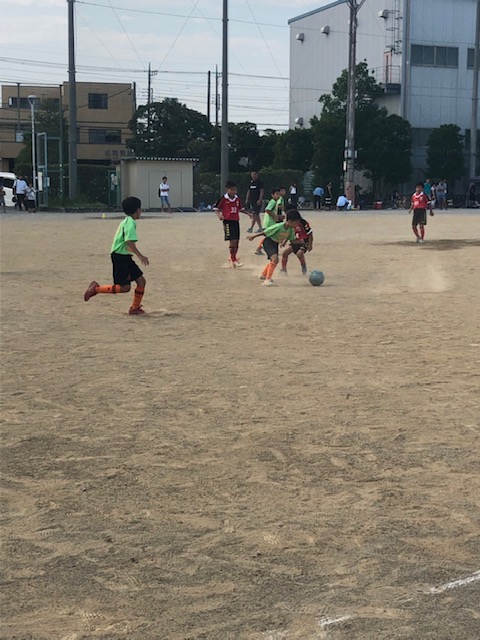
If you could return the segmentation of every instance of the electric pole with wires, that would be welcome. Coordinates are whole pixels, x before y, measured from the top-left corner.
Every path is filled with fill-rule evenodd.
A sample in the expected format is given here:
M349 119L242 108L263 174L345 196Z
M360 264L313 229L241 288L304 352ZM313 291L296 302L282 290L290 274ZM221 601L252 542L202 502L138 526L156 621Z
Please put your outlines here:
M346 131L344 159L344 191L346 198L352 201L352 207L355 203L355 160L356 156L355 143L355 108L356 86L356 49L357 27L357 15L359 10L363 5L366 0L347 0L347 4L350 10L349 33L349 56L347 90Z
M228 0L223 0L223 26L222 49L222 91L221 114L221 178L220 193L222 193L228 179L229 169L228 127Z

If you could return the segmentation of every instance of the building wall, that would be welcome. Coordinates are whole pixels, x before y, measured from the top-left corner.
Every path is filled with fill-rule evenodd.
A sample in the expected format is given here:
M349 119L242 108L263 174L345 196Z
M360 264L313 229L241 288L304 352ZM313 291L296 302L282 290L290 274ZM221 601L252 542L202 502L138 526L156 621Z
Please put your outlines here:
M121 161L121 189L122 199L130 195L135 195L140 198L144 209L157 209L161 206L158 194L159 185L163 176L167 176L170 187L170 202L173 207L193 207L193 161L173 160L136 160L132 159Z
M131 135L128 124L135 110L135 98L133 85L124 83L86 83L78 82L77 87L77 120L78 142L77 151L78 161L82 163L118 160L127 154L126 141ZM1 89L2 93L2 105L0 109L0 165L3 171L12 169L13 162L24 145L15 141L18 114L16 106L10 106L11 101L17 101L17 85L3 85ZM49 87L20 85L20 102L24 102L28 95L32 94L41 99L51 98L61 100L65 115L68 123L69 90L67 82L62 85ZM22 104L20 111L20 127L23 132L31 132L31 114L29 106ZM88 94L107 95L106 104L108 108L93 108Z
M290 127L294 127L296 118L303 117L304 125L308 127L311 116L320 115L322 105L318 101L320 95L331 92L332 86L343 70L348 67L349 20L350 14L347 4L343 0L339 0L316 12L312 12L290 22ZM367 60L372 74L380 84L386 81L400 83L402 58L401 53L402 22L402 14L403 0L368 0L358 14L357 39L357 61ZM385 96L384 102L392 113L399 113L400 98L398 94ZM386 9L388 13L386 18L379 18L378 13ZM330 27L328 36L320 31L326 26ZM299 32L304 34L303 42L296 39ZM391 51L388 59L385 54L387 50Z

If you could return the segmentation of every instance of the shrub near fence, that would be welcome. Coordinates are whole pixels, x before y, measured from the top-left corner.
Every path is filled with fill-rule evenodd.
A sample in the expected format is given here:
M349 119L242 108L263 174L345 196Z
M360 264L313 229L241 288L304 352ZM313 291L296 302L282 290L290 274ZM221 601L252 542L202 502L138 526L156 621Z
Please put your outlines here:
M108 180L109 174L109 167L102 165L85 165L79 164L77 168L78 180L78 191L88 202L100 202L108 205L108 194L109 184Z
M220 193L220 175L213 173L194 173L194 206L198 208L202 202L206 205L213 205L224 192L224 187ZM293 182L297 182L298 194L302 196L303 172L296 170L277 170L265 169L260 171L260 180L265 184L265 201L269 198L271 189L277 187L284 186L288 189ZM245 197L251 179L249 171L244 173L234 173L230 174L229 179L237 183L239 196L243 200Z

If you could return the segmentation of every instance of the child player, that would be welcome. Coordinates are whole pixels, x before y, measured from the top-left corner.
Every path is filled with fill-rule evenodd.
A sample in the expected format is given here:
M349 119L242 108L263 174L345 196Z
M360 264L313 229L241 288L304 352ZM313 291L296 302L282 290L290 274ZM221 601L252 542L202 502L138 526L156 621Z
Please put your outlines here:
M301 266L302 274L307 274L307 266L305 260L305 253L311 251L313 247L313 232L308 222L300 216L300 217L294 229L295 238L285 250L282 255L282 264L281 273L287 275L287 265L289 256L292 252L295 253L300 262Z
M428 197L423 191L423 182L418 182L415 187L415 191L412 196L411 201L411 206L409 210L410 214L413 210L412 227L417 243L424 243L425 231L425 227L427 223L426 211L428 206L430 210L430 216L434 215L431 203ZM420 231L417 230L419 226Z
M232 268L238 268L244 266L237 257L240 236L239 213L241 212L250 215L244 208L242 203L237 193L238 189L236 183L227 180L226 187L226 193L217 202L213 208L217 216L223 223L225 241L229 241L229 248L230 252L229 263Z
M260 236L265 236L263 247L267 255L269 260L260 277L263 282L264 286L275 286L272 277L279 260L279 244L285 245L286 241L291 241L295 239L294 227L298 224L300 217L299 213L295 210L287 211L287 217L285 222L276 223L260 232L247 237L251 241Z
M130 292L131 282L135 281L137 285L134 294L133 302L128 313L132 315L145 315L141 305L146 283L143 273L133 259L131 254L135 254L143 265L149 265L149 259L141 253L136 246L137 239L136 224L142 213L140 200L136 197L127 197L121 204L126 217L120 224L114 238L111 250L111 258L113 266L113 285L100 285L95 281L91 282L84 295L85 301L98 294L113 294Z
M262 228L265 229L282 220L279 216L278 213L281 197L281 191L278 187L271 190L271 197L265 209L262 224ZM265 238L262 238L255 252L256 255L263 255L262 247Z

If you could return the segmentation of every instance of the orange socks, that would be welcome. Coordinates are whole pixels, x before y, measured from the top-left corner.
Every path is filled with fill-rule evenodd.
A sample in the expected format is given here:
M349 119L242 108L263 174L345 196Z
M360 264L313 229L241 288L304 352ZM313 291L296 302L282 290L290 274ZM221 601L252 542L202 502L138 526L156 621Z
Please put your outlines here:
M134 296L132 304L132 309L138 309L141 305L145 289L143 287L137 286L134 292Z
M116 294L121 292L121 285L117 285L113 284L115 285L102 285L98 286L94 289L96 294L101 293Z
M271 280L273 276L273 274L276 268L276 263L270 262L269 262L267 266L266 276L266 280Z
M266 278L268 270L269 270L270 262L268 262L263 270L261 275Z

